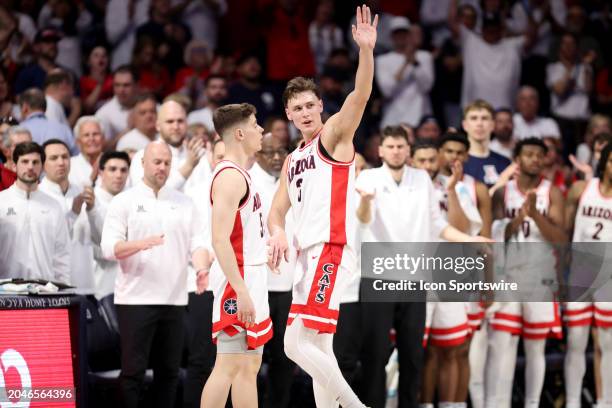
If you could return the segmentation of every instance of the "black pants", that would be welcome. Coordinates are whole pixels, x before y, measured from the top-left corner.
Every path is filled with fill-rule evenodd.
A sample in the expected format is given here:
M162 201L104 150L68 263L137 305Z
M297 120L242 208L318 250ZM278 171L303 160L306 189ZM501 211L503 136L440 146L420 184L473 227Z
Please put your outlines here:
M212 341L212 324L213 302L214 299L212 291L208 291L201 294L189 293L189 301L187 311L187 338L188 356L187 371L184 386L184 394L183 399L185 408L199 408L203 388L211 372L215 362L216 352L216 346Z
M399 408L418 408L418 391L420 387L421 377L424 355L422 344L425 323L426 309L424 302L391 302L387 303L363 302L361 306L362 310L362 335L363 343L361 356L363 377L360 397L365 405L375 408L384 408L386 400L386 378L385 367L390 356L391 348L389 333L393 326L396 331L396 342L400 371L398 388Z
M184 338L184 319L185 307L181 306L155 305L116 305L121 342L121 367L120 384L123 406L127 408L137 408L140 400L145 373L151 358L151 365L154 371L154 380L153 387L155 407L173 408L175 404L179 370Z
M361 330L362 326L361 315L361 304L358 302L340 304L339 317L336 331L333 341L333 348L340 368L344 377L349 384L353 389L356 377L361 350Z
M264 356L269 366L268 375L267 400L265 406L271 408L285 408L289 407L291 386L293 382L295 364L285 355L284 348L284 338L288 315L292 299L292 295L291 291L283 292L275 292L269 291L268 297L270 312L270 317L273 323L274 334L272 338L265 346L264 351Z

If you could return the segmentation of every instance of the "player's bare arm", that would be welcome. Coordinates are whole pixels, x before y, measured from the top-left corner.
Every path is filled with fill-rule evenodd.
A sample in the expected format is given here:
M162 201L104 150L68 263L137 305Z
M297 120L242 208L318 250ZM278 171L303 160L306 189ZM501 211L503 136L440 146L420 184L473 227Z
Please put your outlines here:
M491 229L492 225L492 200L489 194L489 192L485 184L477 181L476 185L477 207L481 217L482 221L482 228L479 234L481 236L488 237L490 238L492 233Z
M586 188L587 182L583 180L579 180L573 184L568 192L566 202L564 216L564 225L569 238L574 234L573 233L575 219L578 208L580 197Z
M145 238L141 240L127 241L120 241L116 243L114 247L114 251L115 257L119 260L121 260L136 254L141 251L147 250L153 247L163 244L164 240L164 235L162 234Z
M492 210L493 220L502 220L506 218L504 209L504 205L505 187L501 187L496 190L493 195L492 202L493 212ZM504 240L508 240L513 234L516 234L522 223L524 219L525 214L522 208L506 227L504 234Z
M244 280L240 274L237 260L231 244L230 238L241 199L247 194L247 185L243 175L238 170L229 169L217 174L212 187L212 245L223 272L237 296L237 317L239 321L245 323L245 327L250 327L255 321L255 309Z
M328 119L324 127L321 141L326 150L331 154L334 159L341 161L351 161L354 155L353 138L371 94L374 70L374 61L373 50L376 42L377 34L378 14L372 19L370 8L364 5L357 8L356 17L356 24L352 26L352 33L353 39L359 47L359 59L355 82L355 88L347 97L340 111Z
M567 235L564 228L564 201L565 201L561 192L558 188L552 186L550 193L550 205L548 215L542 214L535 209L535 199L536 198L529 200L529 193L527 201L531 202L527 207L527 215L531 217L534 221L547 241L555 243L560 243L567 242ZM532 195L536 195L534 191Z
M288 245L284 229L285 225L285 217L291 206L288 192L287 179L287 168L290 155L285 161L281 170L281 174L279 182L279 187L274 196L269 213L267 223L270 236L268 243L269 259L269 265L272 270L277 269L280 263L282 255L288 262Z
M209 280L209 273L211 262L211 258L208 249L200 248L193 252L192 257L192 264L196 272L196 293L201 294L207 289Z
M470 221L466 215L461 205L455 188L457 184L463 177L463 167L460 161L455 161L451 169L452 173L448 181L447 187L448 209L448 223L464 233L469 233Z

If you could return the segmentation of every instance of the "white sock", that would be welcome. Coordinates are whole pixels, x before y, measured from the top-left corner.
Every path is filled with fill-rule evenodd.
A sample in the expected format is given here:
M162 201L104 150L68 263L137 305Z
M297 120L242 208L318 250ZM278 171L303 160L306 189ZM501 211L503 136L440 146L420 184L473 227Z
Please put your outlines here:
M612 408L612 328L598 328L599 341L601 352L601 369L602 395L601 402L597 402L599 407Z
M524 339L525 358L526 362L525 373L525 407L538 407L545 377L545 340L534 340Z
M503 365L506 355L511 347L512 341L512 335L507 332L496 330L492 330L488 339L488 355L486 361L484 388L485 402L485 408L498 408L498 389L499 381L503 371Z
M319 399L324 405L332 399L334 403L338 403L344 408L361 408L365 407L359 400L342 375L332 349L333 336L329 334L319 334L316 330L305 328L299 316L291 325L287 326L284 339L284 346L286 355L310 375L317 386L313 386L318 407ZM332 407L338 405L328 405L323 408Z
M499 408L511 408L512 404L512 396L513 380L515 372L517 355L518 349L518 345L520 338L518 335L511 335L510 346L504 356L502 363L502 370L498 381L497 390L497 403Z
M482 328L475 332L471 340L469 352L470 377L469 382L469 391L473 408L484 408L484 378L485 366L487 355L487 327L483 324Z
M586 370L586 361L585 354L588 342L590 326L576 326L568 328L567 343L567 348L564 363L564 374L566 398L566 408L580 408L581 404L581 394L583 378Z

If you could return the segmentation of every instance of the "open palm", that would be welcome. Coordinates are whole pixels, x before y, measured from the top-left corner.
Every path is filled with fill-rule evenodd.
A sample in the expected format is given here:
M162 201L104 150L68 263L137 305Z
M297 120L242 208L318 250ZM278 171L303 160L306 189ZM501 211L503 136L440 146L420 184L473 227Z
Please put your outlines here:
M364 48L373 49L375 45L377 36L377 32L376 30L378 22L378 15L375 16L373 21L372 21L370 8L364 5L360 7L357 7L356 16L356 24L352 26L352 35L354 40L360 48Z

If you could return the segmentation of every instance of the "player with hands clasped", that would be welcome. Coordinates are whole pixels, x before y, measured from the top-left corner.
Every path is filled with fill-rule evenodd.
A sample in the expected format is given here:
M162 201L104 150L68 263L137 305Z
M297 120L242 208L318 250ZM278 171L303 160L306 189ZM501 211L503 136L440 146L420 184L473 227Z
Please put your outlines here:
M347 97L340 111L323 123L321 117L323 108L319 91L311 80L299 77L289 81L283 96L286 114L302 134L303 142L285 161L279 187L273 200L268 220L270 235L269 246L271 266L277 267L281 257L286 255L288 245L284 231L285 216L291 206L294 219L294 240L298 253L293 288L293 298L284 340L286 355L303 368L313 379L315 400L318 407L332 407L338 404L346 408L364 407L343 377L332 350L333 334L336 330L339 306L343 290L351 274L355 272L355 253L352 245L355 228L354 182L355 172L353 138L371 93L374 68L373 50L376 40L377 16L372 19L370 9L364 5L357 8L356 23L352 28L352 37L359 47L359 64L356 75L355 88Z
M257 406L257 374L260 367L264 344L272 337L272 323L269 316L264 220L261 199L244 167L262 146L263 130L257 123L255 115L256 111L252 105L243 103L227 105L217 109L213 116L215 128L222 138L226 147L225 159L216 164L212 178L210 198L212 207L212 244L217 258L210 271L210 285L214 294L213 317L213 336L217 344L217 355L214 368L203 390L201 406L208 408L224 407L231 387L233 407Z

